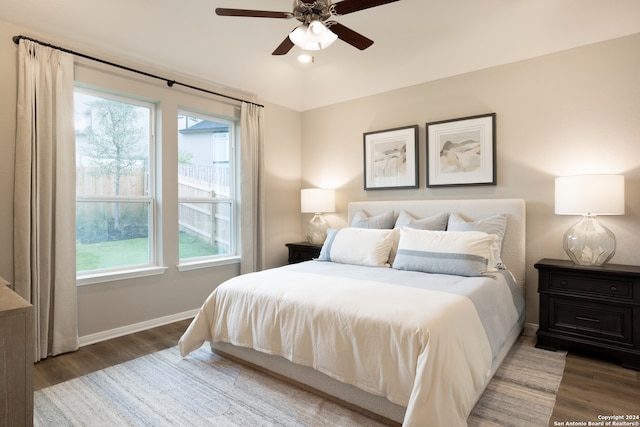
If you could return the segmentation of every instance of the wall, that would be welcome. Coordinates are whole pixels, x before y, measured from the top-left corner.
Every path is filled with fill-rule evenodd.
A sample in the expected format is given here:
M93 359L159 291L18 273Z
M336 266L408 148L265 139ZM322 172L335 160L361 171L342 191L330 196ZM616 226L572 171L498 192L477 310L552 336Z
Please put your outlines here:
M501 66L304 112L303 116L302 177L303 186L324 186L337 188L337 213L328 216L331 226L344 226L348 200L470 198L525 198L527 206L527 322L538 324L537 272L532 265L543 257L568 259L562 248L562 234L579 218L554 215L554 180L556 176L586 173L618 173L626 176L626 215L600 218L618 237L618 249L611 263L640 264L640 100L640 33L632 36L507 65ZM486 113L497 113L497 186L426 188L426 148L425 123ZM363 191L363 132L420 124L419 147L420 189ZM304 216L302 224L310 219Z
M265 207L267 218L265 229L265 245L266 249L265 264L267 268L274 267L285 264L289 255L285 243L300 241L303 232L300 217L301 132L301 113L269 103L265 103L265 120L266 124L264 161L265 175Z
M162 182L160 202L176 208L163 209L163 252L167 271L161 275L78 287L79 323L81 342L88 342L183 318L199 307L210 292L221 282L240 273L238 264L179 272L175 266L177 259L177 200L173 190L177 183ZM265 103L265 140L266 234L266 266L271 267L285 264L287 257L285 242L299 240L302 232L299 217L301 113L276 105ZM0 207L0 275L11 282L13 278L13 166L15 138L17 49L10 37L20 34L31 36L99 57L101 52L93 52L68 40L54 40L33 30L0 21L0 97L0 192L3 202ZM165 138L160 158L165 170L177 167L177 148L167 143ZM167 103L161 106L162 113L169 117L176 117L178 105L169 95ZM143 88L150 91L159 90L169 93L173 90L160 82L151 82ZM177 134L176 121L164 120L161 133ZM216 91L221 90L209 84L175 76L179 80ZM91 79L92 67L76 67L76 74ZM132 64L124 64L162 75L168 73ZM105 58L118 63L118 58Z
M17 34L18 29L14 26L0 21L0 73L1 77L0 82L0 201L0 255L0 275L10 282L13 282L13 207L14 159L15 149L14 145L15 137L16 97L17 93L16 84L17 75L16 58L16 48L11 40L12 36Z

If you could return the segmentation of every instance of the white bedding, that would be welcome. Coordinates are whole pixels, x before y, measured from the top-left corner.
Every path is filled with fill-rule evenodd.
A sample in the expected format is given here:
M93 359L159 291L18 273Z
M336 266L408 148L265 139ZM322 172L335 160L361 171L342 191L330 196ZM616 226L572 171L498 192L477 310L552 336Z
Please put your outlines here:
M179 343L181 354L185 356L206 342L225 342L284 357L295 363L312 367L332 377L407 407L403 426L448 425L464 425L479 392L486 385L493 363L507 336L522 325L524 305L517 286L510 285L502 273L484 277L465 277L402 271L385 268L340 265L330 262L312 261L236 277L219 286L209 297Z

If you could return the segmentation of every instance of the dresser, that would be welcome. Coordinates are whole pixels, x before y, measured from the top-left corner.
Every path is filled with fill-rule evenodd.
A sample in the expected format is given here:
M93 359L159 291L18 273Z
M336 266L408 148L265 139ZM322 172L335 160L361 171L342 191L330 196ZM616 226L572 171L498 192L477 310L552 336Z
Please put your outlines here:
M289 254L288 261L289 264L297 263L313 259L318 257L322 248L322 244L315 244L307 242L299 242L295 243L287 243L286 245L289 250Z
M26 301L8 287L6 281L0 279L0 425L10 427L33 426L33 376L34 354L34 325L33 306Z
M584 350L612 358L619 361L624 367L640 370L640 266L608 264L598 267L579 266L568 260L543 259L534 265L539 273L538 291L540 298L540 321L536 347L554 350L561 348Z

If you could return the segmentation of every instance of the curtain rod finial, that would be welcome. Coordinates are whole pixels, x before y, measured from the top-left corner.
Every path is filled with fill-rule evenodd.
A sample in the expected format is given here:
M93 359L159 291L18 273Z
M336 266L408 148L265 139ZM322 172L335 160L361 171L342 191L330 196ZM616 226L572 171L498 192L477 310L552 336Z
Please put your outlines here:
M15 44L19 44L19 42L22 38L22 36L13 36L12 39L14 43Z

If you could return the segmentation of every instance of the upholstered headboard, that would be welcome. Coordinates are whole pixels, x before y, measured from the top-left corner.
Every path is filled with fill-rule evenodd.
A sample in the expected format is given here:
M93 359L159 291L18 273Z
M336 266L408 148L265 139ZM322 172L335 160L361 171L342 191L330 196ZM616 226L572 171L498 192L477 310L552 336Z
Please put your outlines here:
M439 213L458 213L470 220L480 220L498 214L507 214L507 226L502 247L502 259L507 268L512 272L518 283L524 291L526 265L525 261L526 213L525 201L521 199L470 199L468 200L419 200L397 201L361 201L348 203L348 224L350 224L356 212L362 210L370 216L377 215L394 209L396 218L400 210L404 210L416 217L427 217Z

